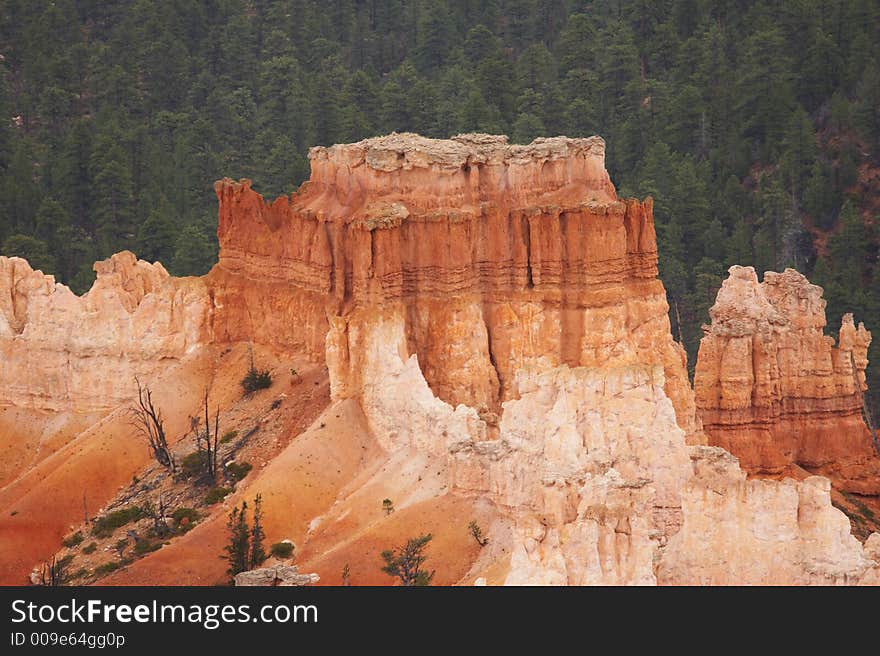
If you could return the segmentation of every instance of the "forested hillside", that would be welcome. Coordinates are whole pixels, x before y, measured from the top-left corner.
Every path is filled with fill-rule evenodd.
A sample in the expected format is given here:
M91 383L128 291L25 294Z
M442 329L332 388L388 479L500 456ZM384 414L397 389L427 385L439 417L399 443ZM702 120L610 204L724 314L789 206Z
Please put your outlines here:
M729 264L753 264L759 271L794 266L825 287L831 330L848 309L878 335L871 353L872 390L880 390L880 226L880 4L877 0L748 2L744 0L586 1L564 0L361 1L183 0L1 0L0 19L0 253L24 256L80 293L91 285L91 263L125 247L179 275L204 273L216 259L214 180L224 176L253 178L257 189L269 196L293 191L308 174L307 150L311 145L351 141L396 130L443 137L466 131L503 132L519 143L540 135L603 136L608 142L608 168L622 195L654 195L663 280L669 293L674 335L681 335L693 363L707 309Z

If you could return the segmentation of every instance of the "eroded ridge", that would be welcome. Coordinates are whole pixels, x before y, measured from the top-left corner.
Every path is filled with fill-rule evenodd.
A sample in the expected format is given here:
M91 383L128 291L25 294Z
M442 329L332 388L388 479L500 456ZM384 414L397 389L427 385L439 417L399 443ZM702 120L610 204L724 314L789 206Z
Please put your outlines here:
M696 368L695 385L697 407L711 442L732 451L749 471L777 475L793 465L828 476L842 489L865 494L880 494L880 463L861 413L870 334L861 323L855 326L852 314L844 315L837 342L822 331L826 325L824 291L791 268L781 273L767 272L760 284L753 268L733 266L719 293L715 305L710 309L711 325L705 327Z
M670 338L664 289L657 277L657 253L651 201L619 200L604 165L603 139L542 138L526 146L509 145L505 137L471 134L440 141L409 134L394 134L357 143L311 150L312 176L294 195L267 202L246 181L218 181L220 262L214 274L221 306L214 325L221 338L302 346L320 360L329 329L353 336L358 331L350 328L383 313L402 318L407 353L415 354L432 390L446 401L497 411L503 400L516 397L515 370L540 359L572 366L593 366L613 360L623 364L644 361L663 365L670 395L688 434L697 431L681 350Z

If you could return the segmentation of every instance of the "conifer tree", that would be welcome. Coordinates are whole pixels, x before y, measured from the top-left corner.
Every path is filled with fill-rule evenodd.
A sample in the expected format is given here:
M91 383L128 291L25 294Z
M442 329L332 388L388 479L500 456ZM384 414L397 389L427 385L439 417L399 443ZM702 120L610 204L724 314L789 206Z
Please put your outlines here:
M53 274L56 269L56 262L54 258L49 252L47 244L40 240L23 234L15 234L6 238L2 244L2 252L9 257L20 257L27 260L32 269L41 271L45 274Z
M198 226L190 224L184 227L177 238L172 262L171 271L176 275L182 276L193 275L202 275L207 272L213 261L211 245L208 240Z
M172 218L170 205L164 197L157 207L151 210L146 220L140 225L137 235L137 254L139 258L152 262L160 262L167 267L171 265L175 250L176 234L174 222Z
M421 567L428 558L423 552L433 537L430 533L409 539L403 547L383 551L381 556L386 565L382 566L382 571L392 576L397 577L403 586L427 586L434 577L435 571L428 572Z
M240 506L234 507L229 516L227 526L229 537L229 542L225 548L229 565L227 572L231 578L240 573L248 570L250 562L250 531L247 521L247 504L244 500Z
M253 523L250 538L250 548L249 569L253 569L259 566L266 560L267 556L264 546L264 542L265 536L262 524L262 498L259 493L254 500Z

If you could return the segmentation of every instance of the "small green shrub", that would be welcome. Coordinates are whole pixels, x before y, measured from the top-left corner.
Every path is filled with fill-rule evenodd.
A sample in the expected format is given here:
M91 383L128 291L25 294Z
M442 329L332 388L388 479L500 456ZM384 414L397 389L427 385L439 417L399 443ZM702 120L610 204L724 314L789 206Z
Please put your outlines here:
M92 535L101 538L109 537L113 531L131 522L137 521L147 516L145 510L139 506L130 506L98 518L95 522L92 529Z
M246 375L241 381L241 385L244 390L245 394L249 395L259 390L269 388L272 384L272 378L270 372L267 370L260 371L253 367L251 367Z
M243 479L252 469L252 465L248 462L245 461L240 463L235 462L227 464L225 468L227 475L232 481L238 481Z
M74 559L74 554L69 554L56 561L56 567L62 570L67 568Z
M207 451L195 451L185 456L180 463L181 471L185 476L189 477L200 476L208 470L209 455Z
M209 491L205 497L205 505L213 505L223 500L233 490L223 487L214 487Z
M280 558L289 558L292 556L294 549L293 543L289 542L278 542L270 546L270 554L275 557Z
M64 547L71 548L76 546L80 544L83 540L83 536L81 532L77 531L72 535L62 540L62 544Z
M179 507L173 512L172 517L176 524L179 526L184 519L188 520L188 523L195 523L200 518L200 514L196 509L188 507Z
M85 554L90 554L94 552L95 552L97 546L97 542L92 542L82 548L82 552Z
M468 527L470 534L481 547L488 545L488 539L484 536L481 528L474 519L469 523Z
M221 444L225 444L235 439L238 435L238 430L233 430L224 434L220 441Z
M118 569L121 565L121 563L117 561L110 561L95 568L95 574L100 576L101 575L110 573Z
M136 555L141 556L159 549L162 547L162 542L154 542L143 539L137 541L133 550Z
M16 510L14 510L10 512L10 516L16 516L18 513L18 511Z
M178 534L184 534L193 528L197 523L200 516L195 510L192 514L182 515L176 522L174 532ZM193 509L185 509L189 511Z
M74 572L71 576L71 578L77 579L86 577L88 574L88 569L86 568L81 568Z

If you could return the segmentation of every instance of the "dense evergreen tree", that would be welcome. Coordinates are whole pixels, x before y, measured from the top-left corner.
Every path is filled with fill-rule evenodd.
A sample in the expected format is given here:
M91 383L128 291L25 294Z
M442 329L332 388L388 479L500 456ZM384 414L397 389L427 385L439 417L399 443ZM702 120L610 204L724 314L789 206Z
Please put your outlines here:
M15 234L6 238L2 245L3 253L11 257L20 257L26 259L35 270L40 270L45 274L51 274L55 272L56 264L45 242L30 236L19 234Z
M176 237L175 223L172 215L173 209L164 197L163 201L152 210L145 221L140 225L137 235L137 254L139 258L149 261L158 261L170 264L172 257L175 253Z
M198 226L191 224L183 228L176 241L171 269L176 275L186 276L191 275L201 275L207 272L212 263L213 255L210 249L210 243L208 239Z
M833 281L842 288L844 294L851 293L861 290L865 283L865 273L868 262L867 233L863 220L856 208L851 202L847 202L841 211L839 231L829 239L829 245L830 255L834 264Z
M92 261L126 247L165 264L174 274L204 274L216 259L214 180L224 176L252 178L256 189L270 196L294 191L308 175L308 147L412 129L437 138L474 130L508 134L517 143L542 135L603 136L607 142L607 166L622 195L654 195L661 274L669 297L674 331L681 333L692 365L706 310L727 266L737 263L763 270L793 265L826 286L830 331L846 309L875 329L880 325L876 174L880 148L880 1L849 2L724 0L621 0L613 3L570 0L316 2L309 0L131 2L15 1L0 5L0 246L3 254L23 254L81 294L92 283ZM880 391L880 367L870 367L871 386ZM880 339L868 357L880 362Z

